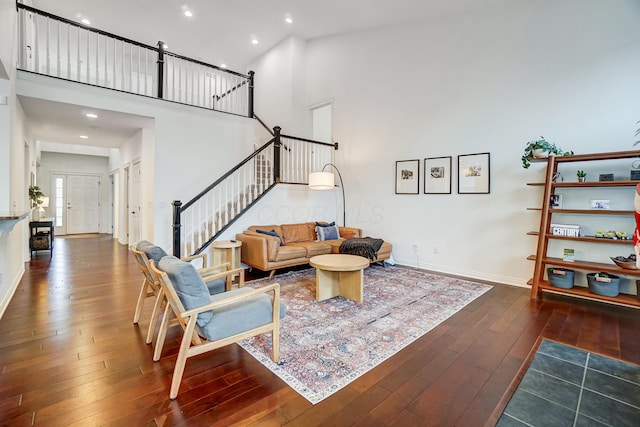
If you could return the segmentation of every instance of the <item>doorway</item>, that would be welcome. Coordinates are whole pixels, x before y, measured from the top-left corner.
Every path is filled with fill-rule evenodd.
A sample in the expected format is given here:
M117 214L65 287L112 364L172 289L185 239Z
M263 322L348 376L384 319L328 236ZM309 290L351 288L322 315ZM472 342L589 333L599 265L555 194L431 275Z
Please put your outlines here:
M328 102L311 108L312 139L318 141L329 143L332 143L332 103Z
M140 195L141 189L141 164L139 160L132 164L131 171L131 175L129 181L130 185L130 189L129 193L130 201L129 203L131 215L131 230L129 234L129 245L134 245L141 240L141 199Z
M99 175L69 174L53 174L52 178L53 200L52 207L54 214L55 233L59 235L74 234L96 233L100 231L101 180Z

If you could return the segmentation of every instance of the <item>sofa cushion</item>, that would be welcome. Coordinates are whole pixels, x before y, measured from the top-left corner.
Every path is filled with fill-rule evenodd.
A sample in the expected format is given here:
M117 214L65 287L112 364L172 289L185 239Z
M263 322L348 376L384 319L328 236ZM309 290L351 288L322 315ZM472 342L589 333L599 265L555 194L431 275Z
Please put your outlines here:
M192 264L180 260L173 256L166 256L160 260L159 268L166 272L173 285L180 300L186 310L194 309L205 305L210 302L210 295L209 290L200 275ZM203 312L198 315L197 323L200 327L204 327L211 319L213 315L211 312Z
M306 249L302 247L298 247L291 245L287 245L279 248L278 252L274 260L269 261L284 261L291 260L299 258L306 258Z
M309 242L299 242L291 243L290 246L300 247L305 249L306 257L309 258L319 255L327 254L331 253L332 249L330 245L329 245L324 242L318 242L313 241Z
M280 226L283 234L282 235L285 245L295 242L308 241L315 241L314 231L315 223L299 223L297 224L284 224Z
M337 227L335 226L316 226L316 230L319 241L329 240L333 240L338 239L340 235Z
M221 339L244 332L251 329L270 323L272 320L272 297L267 293L254 296L245 300L212 310L213 319L202 328L202 332L205 338L212 341ZM210 301L212 302L253 291L248 287L235 289L221 294L211 296ZM280 307L280 318L284 318L286 310L285 307L281 302Z
M142 252L146 255L149 260L153 260L156 266L162 258L168 255L161 247L155 245L150 242L145 240L141 240L141 241L137 243L136 248L137 250Z

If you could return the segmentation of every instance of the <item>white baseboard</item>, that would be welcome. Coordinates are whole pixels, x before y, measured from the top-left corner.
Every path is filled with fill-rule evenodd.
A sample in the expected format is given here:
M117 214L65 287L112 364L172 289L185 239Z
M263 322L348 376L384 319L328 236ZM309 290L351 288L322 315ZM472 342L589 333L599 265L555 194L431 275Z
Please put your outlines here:
M0 318L1 320L10 302L13 297L18 286L25 272L24 266L23 265L18 274L11 285L7 293L5 294L0 303Z

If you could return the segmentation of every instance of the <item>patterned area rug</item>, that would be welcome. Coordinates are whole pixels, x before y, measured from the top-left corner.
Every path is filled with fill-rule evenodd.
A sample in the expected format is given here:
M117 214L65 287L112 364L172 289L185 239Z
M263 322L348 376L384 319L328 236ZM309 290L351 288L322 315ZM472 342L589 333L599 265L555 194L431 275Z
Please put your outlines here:
M287 273L270 280L264 279L249 282L247 286L258 287L277 281L281 286L281 299L287 308L287 314L281 323L281 359L277 365L270 359L271 342L270 333L243 341L239 344L259 361L312 403L316 404L364 374L435 327L491 288L491 286L433 274L400 266L385 268L374 266L364 271L364 302L360 303L341 297L334 298L320 302L315 302L315 268Z

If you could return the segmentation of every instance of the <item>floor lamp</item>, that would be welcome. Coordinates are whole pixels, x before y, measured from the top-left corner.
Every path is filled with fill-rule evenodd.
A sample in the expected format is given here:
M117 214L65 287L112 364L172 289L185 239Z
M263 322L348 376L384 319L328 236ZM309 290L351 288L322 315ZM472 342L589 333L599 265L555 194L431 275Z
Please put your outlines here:
M308 183L309 188L313 190L330 190L335 188L335 175L331 172L325 172L325 169L330 166L334 168L338 174L340 181L340 187L342 192L343 206L343 225L346 226L346 212L345 195L342 177L338 168L333 163L326 163L323 167L321 172L314 172L309 174Z

